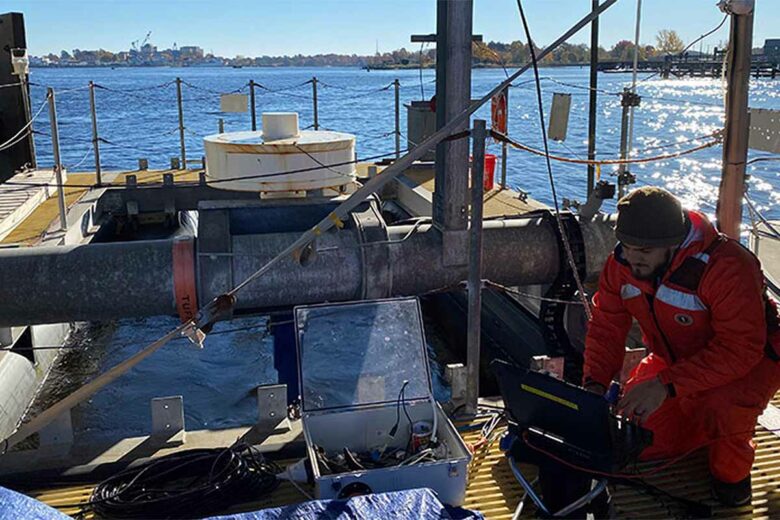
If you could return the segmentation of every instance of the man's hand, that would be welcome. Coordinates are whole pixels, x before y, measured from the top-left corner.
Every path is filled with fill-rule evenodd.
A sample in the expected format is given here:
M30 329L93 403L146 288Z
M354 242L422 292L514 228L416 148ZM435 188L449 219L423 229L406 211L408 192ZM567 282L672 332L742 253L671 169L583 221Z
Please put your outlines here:
M653 413L657 410L668 396L667 388L656 377L647 381L638 384L627 393L623 397L618 403L617 409L622 416L631 419L637 419L641 424Z
M606 395L606 387L599 383L594 381L590 381L584 385L584 389L592 393L602 396Z

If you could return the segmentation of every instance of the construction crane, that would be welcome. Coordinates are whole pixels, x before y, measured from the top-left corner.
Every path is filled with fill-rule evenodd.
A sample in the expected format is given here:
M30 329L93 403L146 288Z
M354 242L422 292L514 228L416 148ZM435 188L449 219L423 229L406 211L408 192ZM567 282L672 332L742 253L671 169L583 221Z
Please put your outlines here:
M149 41L150 37L152 33L152 31L149 31L146 35L146 36L140 46L142 49Z

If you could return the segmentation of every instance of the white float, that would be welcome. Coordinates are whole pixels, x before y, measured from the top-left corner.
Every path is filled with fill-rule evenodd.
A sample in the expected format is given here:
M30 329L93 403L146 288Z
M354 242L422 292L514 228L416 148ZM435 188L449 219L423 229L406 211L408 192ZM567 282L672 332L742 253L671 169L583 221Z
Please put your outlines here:
M263 130L216 134L203 138L206 155L206 182L214 188L265 193L291 192L298 195L306 191L327 188L338 189L352 183L356 178L355 155L355 135L330 131L314 131L298 130L298 113L263 113Z

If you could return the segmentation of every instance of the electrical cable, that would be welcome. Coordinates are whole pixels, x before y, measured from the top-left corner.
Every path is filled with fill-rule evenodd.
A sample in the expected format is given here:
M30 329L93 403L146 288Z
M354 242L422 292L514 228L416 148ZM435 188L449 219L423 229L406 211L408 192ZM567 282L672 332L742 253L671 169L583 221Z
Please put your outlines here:
M521 0L516 0L531 56L537 92L537 102L544 147L545 157L552 197L553 198L556 220L565 251L579 295L582 301L588 321L592 319L592 313L573 253L569 241L568 235L563 225L557 196L549 151L549 146L545 122L541 83L539 77L539 72L536 53Z
M87 507L105 518L158 518L162 511L167 518L186 518L199 517L219 512L235 504L254 499L270 493L278 487L281 468L274 462L266 459L256 448L243 442L239 442L227 448L189 450L161 457L136 467L129 468L105 480L96 486Z

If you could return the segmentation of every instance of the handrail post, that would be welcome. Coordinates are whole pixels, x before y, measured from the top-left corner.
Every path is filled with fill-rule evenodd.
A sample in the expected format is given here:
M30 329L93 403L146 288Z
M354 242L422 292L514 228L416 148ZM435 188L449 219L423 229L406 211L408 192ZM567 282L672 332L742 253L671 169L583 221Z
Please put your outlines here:
M48 87L47 92L51 130L52 145L54 161L54 169L56 181L58 188L58 199L60 223L62 230L67 230L66 210L64 192L65 187L62 175L62 166L60 153L58 129L55 99L55 94L53 88Z
M501 189L506 189L507 185L507 167L508 149L508 145L506 141L502 142L501 159L501 178L500 183ZM510 89L506 88L503 93L505 101L505 109L506 131L507 135L509 135L509 124L508 120L509 114L509 95Z
M182 87L182 80L177 77L176 80L179 126L180 146L181 168L187 170L185 140L185 136L184 134L185 130L183 116Z
M482 238L483 216L483 196L486 129L486 120L476 119L472 131L473 148L472 153L471 180L471 214L469 236L468 297L467 337L467 384L465 410L466 414L476 414L479 395L480 363L481 303L482 279Z
M92 139L94 151L95 162L96 184L98 187L102 186L102 180L98 132L96 112L95 91L95 86L93 81L89 81L89 96L92 127Z
M314 118L313 126L314 130L319 130L318 111L318 106L317 85L318 81L316 77L313 77L311 81L312 85L313 99L313 120Z
M397 77L394 82L394 96L395 118L395 153L396 159L400 158L400 136L401 132L400 125L400 83Z
M255 94L255 83L253 79L250 79L249 83L250 99L251 123L251 127L252 131L256 131L257 127L256 126L256 117Z

